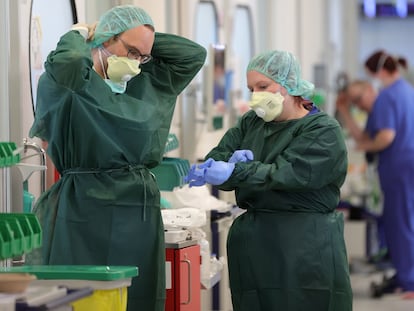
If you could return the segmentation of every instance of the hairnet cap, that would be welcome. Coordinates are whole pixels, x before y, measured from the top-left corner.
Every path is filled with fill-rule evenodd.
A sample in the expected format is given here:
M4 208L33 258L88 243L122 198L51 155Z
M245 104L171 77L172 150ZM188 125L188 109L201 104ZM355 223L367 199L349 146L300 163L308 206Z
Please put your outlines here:
M99 20L96 27L93 40L91 41L93 47L97 47L115 35L119 34L125 31L136 27L142 25L150 25L154 27L153 21L146 11L140 8L133 5L122 5L114 7L102 15Z
M314 85L306 80L301 79L301 70L300 65L294 56L294 55L289 52L272 50L274 51L270 51L264 52L254 57L248 64L247 71L256 71L266 76L286 88L289 94L293 96L301 96L309 99L312 95L314 90Z

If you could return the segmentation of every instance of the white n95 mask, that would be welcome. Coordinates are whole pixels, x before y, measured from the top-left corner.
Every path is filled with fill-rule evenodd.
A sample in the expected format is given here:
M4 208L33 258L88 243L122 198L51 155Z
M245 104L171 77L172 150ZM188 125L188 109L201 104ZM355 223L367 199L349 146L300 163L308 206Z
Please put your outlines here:
M134 59L130 59L126 57L119 57L115 55L110 55L107 59L108 64L107 73L109 79L116 83L127 82L132 78L141 72L140 66L139 68L140 62Z
M282 114L284 97L282 96L280 92L275 93L269 92L253 92L251 100L249 103L249 107L255 111L258 117L262 118L266 122L272 121L276 118Z

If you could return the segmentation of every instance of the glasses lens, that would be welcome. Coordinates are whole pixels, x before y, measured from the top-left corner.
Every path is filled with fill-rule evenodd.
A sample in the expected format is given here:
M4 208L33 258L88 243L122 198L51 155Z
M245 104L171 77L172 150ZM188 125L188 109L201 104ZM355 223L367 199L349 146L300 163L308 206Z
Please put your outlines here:
M141 63L144 64L149 62L152 58L152 56L150 55L141 55Z
M127 56L130 60L131 59L139 60L141 64L144 64L148 62L152 59L152 56L150 55L141 55L138 51L130 50L129 49Z
M127 57L132 60L133 59L138 60L140 58L140 54L133 50L128 50L128 52Z

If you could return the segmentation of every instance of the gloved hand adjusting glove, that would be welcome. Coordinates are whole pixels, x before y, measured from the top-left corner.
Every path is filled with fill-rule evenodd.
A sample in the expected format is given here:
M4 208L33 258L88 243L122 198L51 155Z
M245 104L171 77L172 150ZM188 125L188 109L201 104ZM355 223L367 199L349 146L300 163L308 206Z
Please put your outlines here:
M188 174L184 177L184 182L189 184L190 187L195 186L203 186L206 182L204 178L205 173L205 169L202 169L198 168L196 164L193 164L190 169Z
M245 162L249 162L253 160L254 156L252 151L250 150L236 150L232 155L228 161L230 163Z
M228 180L232 173L235 167L235 163L230 163L222 161L216 161L211 158L197 167L201 168L205 168L205 173L204 178L207 183L214 185L219 185L223 183Z
M219 185L223 183L228 180L234 170L235 164L222 161L216 161L210 158L208 160L198 166L194 165L191 168L189 173L184 180L189 183L189 187L196 186L201 186L207 183L214 185Z

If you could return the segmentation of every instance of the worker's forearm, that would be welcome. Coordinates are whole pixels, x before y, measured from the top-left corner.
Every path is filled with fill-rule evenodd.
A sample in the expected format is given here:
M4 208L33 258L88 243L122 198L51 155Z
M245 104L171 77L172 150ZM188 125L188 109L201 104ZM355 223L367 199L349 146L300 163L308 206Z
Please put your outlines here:
M358 149L363 150L369 152L378 152L383 150L389 146L390 146L393 141L395 137L395 131L391 129L384 129L379 131L373 139L372 139L367 136L365 136L362 140L358 142Z

